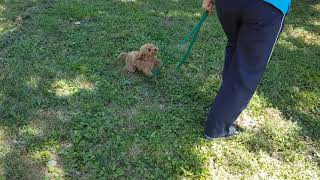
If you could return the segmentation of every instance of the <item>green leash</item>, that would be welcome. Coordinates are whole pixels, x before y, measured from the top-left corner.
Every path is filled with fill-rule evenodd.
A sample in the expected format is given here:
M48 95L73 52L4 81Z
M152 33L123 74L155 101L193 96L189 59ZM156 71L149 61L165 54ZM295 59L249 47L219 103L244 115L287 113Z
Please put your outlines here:
M199 21L195 27L193 29L181 42L178 47L178 50L184 51L184 52L181 56L179 62L176 67L177 70L180 70L181 66L185 63L191 52L193 46L196 41L197 38L200 30L203 24L207 18L209 14L208 11L205 11L201 17ZM187 45L189 45L187 49L186 50Z
M189 34L181 41L177 48L179 52L183 52L180 57L179 61L176 67L176 70L180 70L181 66L185 63L191 52L193 46L196 41L197 38L200 30L203 24L207 18L209 14L208 10L207 12L206 10L201 17L199 21ZM163 65L156 69L155 69L152 71L154 75L158 76L160 73L161 68L166 64L161 64Z

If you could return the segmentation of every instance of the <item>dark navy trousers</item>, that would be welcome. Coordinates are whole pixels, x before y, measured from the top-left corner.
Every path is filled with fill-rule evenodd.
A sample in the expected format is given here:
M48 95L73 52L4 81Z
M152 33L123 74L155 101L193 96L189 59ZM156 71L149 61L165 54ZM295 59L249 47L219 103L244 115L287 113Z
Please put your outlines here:
M222 136L228 133L230 127L246 107L253 95L262 77L271 55L277 40L282 30L285 15L278 9L262 0L216 0L216 8L217 14L228 40L225 53L225 60L223 72L223 80L214 102L208 116L205 132L205 135L213 138Z

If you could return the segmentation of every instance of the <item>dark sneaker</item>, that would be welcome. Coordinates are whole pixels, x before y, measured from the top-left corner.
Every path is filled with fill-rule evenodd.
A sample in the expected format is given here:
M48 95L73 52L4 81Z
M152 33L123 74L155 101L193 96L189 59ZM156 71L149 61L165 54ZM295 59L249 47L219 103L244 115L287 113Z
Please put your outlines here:
M231 137L237 134L238 133L235 126L233 125L232 124L229 128L229 131L224 134L221 135L216 137L210 137L206 135L205 136L206 139L208 140L212 140L216 139L223 138Z

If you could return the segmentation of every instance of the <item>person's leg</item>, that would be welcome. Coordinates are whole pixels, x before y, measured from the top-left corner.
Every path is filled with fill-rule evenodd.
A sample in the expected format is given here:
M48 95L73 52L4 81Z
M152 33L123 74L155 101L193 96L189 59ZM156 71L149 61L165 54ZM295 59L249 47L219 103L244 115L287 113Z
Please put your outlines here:
M206 125L205 136L212 138L219 137L227 135L230 127L247 105L254 93L263 75L263 73L272 53L274 46L282 28L284 16L282 13L272 6L260 0L248 0L245 2L250 2L250 6L246 6L243 11L242 16L242 23L239 31L235 53L228 68L225 72L226 76L219 90L208 117Z
M224 12L223 7L227 5L225 1L217 0L216 3L216 9L217 15L224 31L227 37L227 44L225 50L225 54L223 72L222 71L223 80L226 76L226 72L227 70L230 66L232 59L233 56L235 52L238 35L240 24L240 18L239 13L240 13L237 7L236 6L232 7L230 7L229 11L225 11Z
M225 50L225 55L223 71L222 73L223 81L227 78L228 74L226 73L230 67L232 60L236 50L238 36L239 30L241 24L240 19L240 7L235 4L232 7L227 1L223 0L216 0L216 9L217 15L227 38L227 44ZM213 125L215 128L215 135L219 137L219 134L224 134L225 130L224 129L224 124L221 123L217 121L210 121L215 124ZM213 106L216 102L218 100L215 100L212 105ZM222 86L221 84L220 91Z

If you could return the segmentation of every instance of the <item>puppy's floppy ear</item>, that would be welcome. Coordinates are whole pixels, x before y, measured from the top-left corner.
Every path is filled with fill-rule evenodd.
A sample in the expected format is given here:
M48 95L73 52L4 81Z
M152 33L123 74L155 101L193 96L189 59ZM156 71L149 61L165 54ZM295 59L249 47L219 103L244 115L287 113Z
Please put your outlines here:
M148 53L148 48L147 44L145 45L144 45L140 48L139 53L139 57L137 57L141 60L142 60L146 57L144 56L147 56L149 52Z
M139 51L138 60L144 60L146 55L144 52Z

